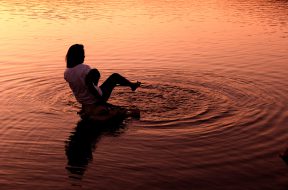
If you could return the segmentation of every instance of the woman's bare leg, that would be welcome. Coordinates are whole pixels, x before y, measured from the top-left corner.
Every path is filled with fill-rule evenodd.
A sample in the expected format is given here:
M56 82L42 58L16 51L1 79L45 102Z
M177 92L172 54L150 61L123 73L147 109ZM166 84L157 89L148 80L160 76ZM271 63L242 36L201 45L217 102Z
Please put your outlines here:
M111 94L113 90L116 86L128 86L130 87L132 91L134 91L139 87L141 83L139 82L133 83L128 80L124 77L117 73L115 73L111 75L104 82L100 87L102 91L102 96L105 101L107 101L111 95Z

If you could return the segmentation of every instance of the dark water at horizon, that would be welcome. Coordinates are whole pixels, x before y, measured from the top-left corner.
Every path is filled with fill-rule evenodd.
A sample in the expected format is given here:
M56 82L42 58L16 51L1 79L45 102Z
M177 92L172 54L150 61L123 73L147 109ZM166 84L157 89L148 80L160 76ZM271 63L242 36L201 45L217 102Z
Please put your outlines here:
M62 0L58 1L38 1L0 0L0 53L0 100L1 104L0 153L0 189L110 189L181 189L286 190L288 186L288 166L277 156L288 147L288 65L288 21L288 1L251 0L247 1L231 0L216 0L200 1L192 0L170 1L122 1L118 0L98 1L89 0L81 1ZM101 81L114 72L119 72L131 80L143 82L143 86L134 93L125 88L118 88L112 95L111 103L126 106L137 106L141 111L141 120L128 120L123 125L100 131L99 126L79 121L77 114L79 107L63 77L65 66L64 57L69 46L75 43L83 43L86 51L86 63L99 69L102 75Z

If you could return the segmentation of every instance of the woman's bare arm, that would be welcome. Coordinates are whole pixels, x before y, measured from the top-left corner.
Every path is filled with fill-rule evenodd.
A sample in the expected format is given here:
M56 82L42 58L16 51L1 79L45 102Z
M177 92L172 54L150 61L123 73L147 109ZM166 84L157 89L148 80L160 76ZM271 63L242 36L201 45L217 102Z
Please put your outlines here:
M102 98L98 91L95 88L96 85L97 87L100 78L100 74L98 70L96 69L91 69L87 75L85 79L85 82L88 88L88 89L97 99L102 100Z

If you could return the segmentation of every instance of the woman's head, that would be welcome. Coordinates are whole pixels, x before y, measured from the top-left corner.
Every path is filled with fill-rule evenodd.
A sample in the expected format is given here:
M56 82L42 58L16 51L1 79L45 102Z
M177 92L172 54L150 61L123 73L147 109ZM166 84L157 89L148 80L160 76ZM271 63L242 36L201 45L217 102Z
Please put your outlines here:
M72 68L79 64L82 64L84 61L85 56L84 47L82 44L75 44L71 46L68 50L67 55L66 53L66 58L67 68Z

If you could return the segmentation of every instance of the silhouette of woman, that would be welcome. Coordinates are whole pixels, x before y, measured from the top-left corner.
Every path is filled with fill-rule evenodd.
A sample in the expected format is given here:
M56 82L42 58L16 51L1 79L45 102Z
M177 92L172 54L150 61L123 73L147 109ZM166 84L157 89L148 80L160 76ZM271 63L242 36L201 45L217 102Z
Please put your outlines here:
M90 118L100 121L106 121L115 117L115 116L124 115L128 113L123 109L113 109L107 102L113 90L117 86L126 86L130 87L133 92L142 84L139 82L132 83L124 77L117 73L112 74L102 85L98 86L98 84L100 77L100 73L96 68L92 69L87 65L83 63L85 58L84 46L80 44L74 44L69 48L67 53L66 58L67 67L64 73L64 79L68 82L71 89L77 101L82 105L82 109L81 113L84 114Z

